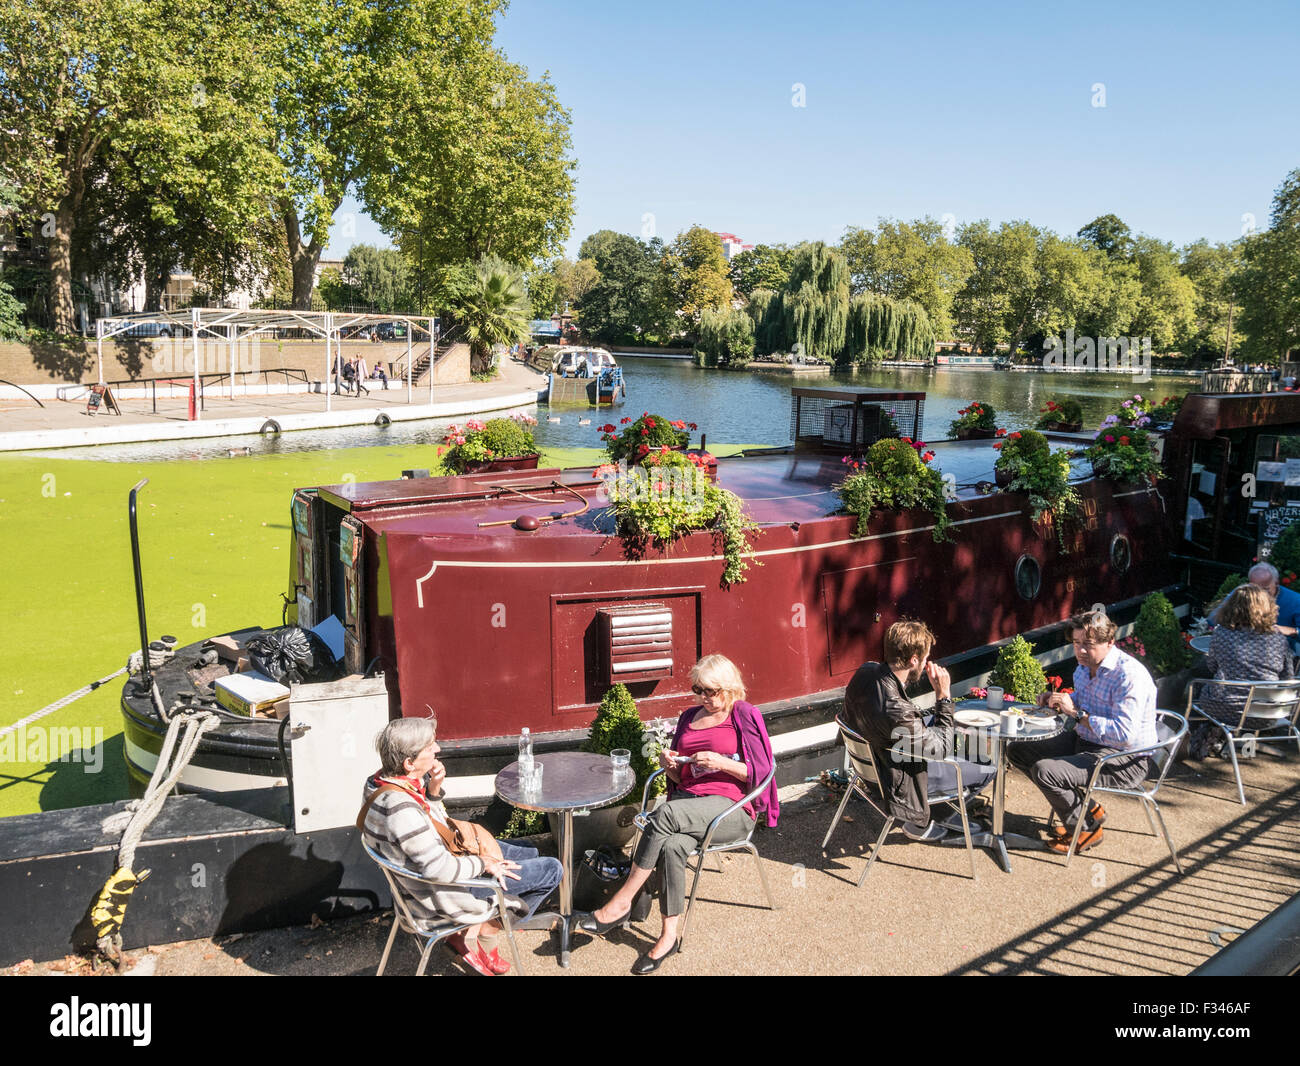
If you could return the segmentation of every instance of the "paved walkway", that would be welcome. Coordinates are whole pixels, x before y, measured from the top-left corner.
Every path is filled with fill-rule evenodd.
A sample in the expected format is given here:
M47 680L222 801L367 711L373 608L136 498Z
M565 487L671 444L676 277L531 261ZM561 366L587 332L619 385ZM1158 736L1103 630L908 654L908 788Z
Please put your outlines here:
M1152 837L1136 801L1108 801L1104 842L1063 868L1060 857L1045 851L1014 852L1011 875L1004 874L987 851L976 853L978 880L971 882L965 849L913 844L893 832L862 888L854 887L880 822L867 805L853 801L825 856L819 848L838 799L818 784L785 789L780 827L756 836L779 911L766 909L751 858L743 853L722 857L723 872L705 871L685 951L666 965L664 974L1085 974L1180 975L1188 972L1300 890L1296 851L1300 834L1300 763L1293 745L1282 755L1265 746L1242 767L1249 805L1238 804L1229 765L1218 758L1175 765L1161 792L1161 806L1185 867L1178 875L1161 838ZM373 975L391 925L391 910L321 924L134 950L131 967L138 974ZM541 931L519 934L524 963L529 975L622 975L652 942L660 924L656 913L649 922L596 941L576 934L571 968L558 968L555 937ZM1037 836L1047 805L1026 778L1015 772L1008 781L1008 830ZM389 965L390 975L412 974L419 956L410 937L400 936ZM464 973L446 950L433 954L429 973ZM69 972L69 960L10 967L9 972Z
M326 394L305 392L225 398L218 386L210 386L199 421L187 419L188 397L158 397L156 414L150 398L129 396L118 400L124 414L85 414L85 402L46 401L43 410L32 403L6 400L0 408L0 452L19 450L158 440L174 440L256 433L267 419L273 419L285 430L372 424L381 412L394 421L452 417L532 404L546 377L520 363L505 361L495 382L434 386L431 405L429 384L412 389L412 404L408 405L405 385L391 382L385 391L377 380L370 384L369 395L329 395L330 411L326 411Z

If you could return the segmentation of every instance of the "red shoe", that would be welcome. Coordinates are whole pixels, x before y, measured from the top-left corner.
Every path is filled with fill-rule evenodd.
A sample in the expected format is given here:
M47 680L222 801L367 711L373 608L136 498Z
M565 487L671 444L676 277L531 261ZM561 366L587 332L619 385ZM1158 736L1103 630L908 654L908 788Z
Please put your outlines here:
M458 933L448 938L444 942L450 950L456 954L463 962L478 973L484 976L496 976L489 959L483 952L481 947L476 943L473 952L469 951L463 933Z
M484 954L480 947L480 953L486 960L495 975L505 975L511 970L511 963L500 956L499 949L495 948L489 954Z

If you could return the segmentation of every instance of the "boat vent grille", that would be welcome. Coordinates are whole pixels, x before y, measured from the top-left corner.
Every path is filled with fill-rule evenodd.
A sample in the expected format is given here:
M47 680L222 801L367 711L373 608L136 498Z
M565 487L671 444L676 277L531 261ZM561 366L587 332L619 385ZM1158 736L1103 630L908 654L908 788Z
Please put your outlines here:
M663 604L649 603L612 607L600 610L598 614L606 657L608 683L652 680L673 676L673 616L670 608Z

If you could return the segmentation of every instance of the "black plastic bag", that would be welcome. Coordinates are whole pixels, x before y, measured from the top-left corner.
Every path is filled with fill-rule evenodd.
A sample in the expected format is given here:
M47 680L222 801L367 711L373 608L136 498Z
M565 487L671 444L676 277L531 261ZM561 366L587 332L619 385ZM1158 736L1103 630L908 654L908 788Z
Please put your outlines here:
M316 683L334 680L343 675L342 665L337 662L325 641L316 634L297 626L285 626L266 631L248 640L245 646L252 668L279 683Z
M577 871L574 894L574 909L588 913L597 910L612 898L630 871L633 860L621 852L614 852L602 847L587 852ZM630 920L641 923L648 917L654 896L659 892L660 875L657 867L633 902Z

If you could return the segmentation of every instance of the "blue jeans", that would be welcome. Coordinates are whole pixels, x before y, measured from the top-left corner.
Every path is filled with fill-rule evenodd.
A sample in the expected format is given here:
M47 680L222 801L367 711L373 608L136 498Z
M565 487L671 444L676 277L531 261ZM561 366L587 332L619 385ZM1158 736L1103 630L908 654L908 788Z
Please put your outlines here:
M525 919L532 916L543 901L555 891L562 878L563 870L561 862L557 858L541 857L535 848L525 847L498 840L504 859L519 864L520 869L512 872L519 876L519 881L507 876L503 878L506 894L520 898L529 906ZM469 888L470 893L480 899L491 900L495 898L494 890L486 888Z

